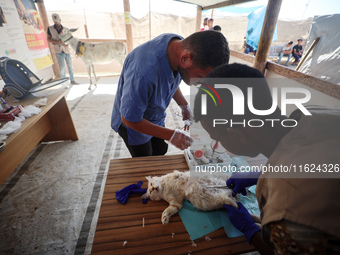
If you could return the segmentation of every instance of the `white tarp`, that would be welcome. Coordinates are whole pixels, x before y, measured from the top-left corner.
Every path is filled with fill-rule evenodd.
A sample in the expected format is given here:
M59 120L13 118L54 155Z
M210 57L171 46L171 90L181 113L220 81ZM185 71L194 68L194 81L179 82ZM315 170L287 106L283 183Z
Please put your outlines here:
M336 14L332 15L316 16L315 15L312 25L309 36L304 53L305 54L316 38L320 36L320 40L316 44L305 60L302 64L299 70L300 71L306 74L340 85L340 32L339 28L340 20L340 14Z

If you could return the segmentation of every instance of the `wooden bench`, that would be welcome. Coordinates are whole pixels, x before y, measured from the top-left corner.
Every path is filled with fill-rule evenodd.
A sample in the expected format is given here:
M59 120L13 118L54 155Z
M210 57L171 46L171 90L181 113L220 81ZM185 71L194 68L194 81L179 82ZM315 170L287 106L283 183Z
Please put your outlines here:
M67 88L61 92L47 96L48 100L46 106L41 107L42 111L38 114L24 120L21 127L17 132L10 134L8 138L5 141L5 150L0 153L0 170L0 184L2 183L38 143L42 141L79 140L74 125L65 97L68 91ZM14 98L11 98L5 101L10 105L31 105L40 98L30 95L23 99L15 102ZM6 122L2 122L4 125Z
M110 162L105 188L97 225L91 254L159 254L163 255L170 254L190 254L191 252L197 254L238 254L253 251L254 247L249 245L245 237L228 238L226 234L222 228L209 234L211 241L205 240L205 237L195 240L196 247L193 246L189 236L178 214L171 217L169 224L162 226L161 219L161 215L163 211L169 204L164 201L150 201L144 205L141 200L141 194L134 194L128 201L126 205L120 204L115 197L115 192L131 184L136 183L141 180L145 181L141 187L147 188L146 176L160 176L176 170L183 171L189 170L187 164L183 155L172 155L170 156L160 156L124 159L115 159ZM146 225L143 228L143 217ZM127 243L123 246L125 240Z

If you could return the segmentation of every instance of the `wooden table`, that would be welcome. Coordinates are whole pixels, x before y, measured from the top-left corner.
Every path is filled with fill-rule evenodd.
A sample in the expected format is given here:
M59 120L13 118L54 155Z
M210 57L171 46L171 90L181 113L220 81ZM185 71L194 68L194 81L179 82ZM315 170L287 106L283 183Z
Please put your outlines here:
M22 123L21 127L17 132L10 134L6 141L5 150L0 153L0 184L4 181L37 144L42 141L74 140L78 140L78 138L74 125L65 97L68 91L67 88L61 92L53 94L47 97L48 98L46 106L41 107L41 113L25 119ZM30 95L16 103L13 99L5 100L10 105L16 105L20 104L25 106L30 105L40 99Z
M189 236L178 214L172 216L168 225L162 225L161 220L161 215L163 211L169 204L164 201L150 201L144 205L141 200L140 194L134 194L128 201L126 205L120 204L115 198L115 192L133 183L143 180L143 188L147 188L146 176L162 175L171 172L176 169L180 171L185 171L189 169L183 155L174 155L170 156L160 156L111 160L102 202L92 250L92 254L158 254L162 255L169 254L186 254L190 253L197 254L238 254L254 250L254 247L250 246L244 236L229 239L222 228L209 234L211 241L205 240L205 237L195 240L197 247L193 247ZM145 226L143 227L143 217L145 220ZM123 246L124 241L128 242Z

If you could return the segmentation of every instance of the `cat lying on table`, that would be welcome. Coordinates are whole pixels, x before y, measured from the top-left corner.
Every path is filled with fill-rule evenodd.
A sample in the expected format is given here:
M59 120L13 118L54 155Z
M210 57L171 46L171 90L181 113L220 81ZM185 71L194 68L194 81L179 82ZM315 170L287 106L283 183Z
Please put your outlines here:
M168 224L170 217L179 211L183 205L183 200L189 200L193 206L202 211L209 211L222 208L224 203L238 208L236 200L232 195L232 189L212 188L206 188L206 185L226 185L226 181L231 175L225 175L221 178L190 178L190 174L189 171L185 172L180 172L176 170L173 172L160 177L145 177L148 181L148 190L142 197L143 199L148 198L152 200L158 201L162 199L168 202L169 206L163 211L161 219L163 224Z

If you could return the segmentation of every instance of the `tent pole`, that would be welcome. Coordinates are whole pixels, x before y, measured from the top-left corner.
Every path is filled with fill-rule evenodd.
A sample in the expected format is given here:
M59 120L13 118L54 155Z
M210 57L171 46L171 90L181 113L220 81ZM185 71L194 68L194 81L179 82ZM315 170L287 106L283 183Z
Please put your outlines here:
M47 12L44 4L44 0L35 0L35 2L37 5L39 13L46 36L47 34L47 30L49 26L48 18L47 16ZM60 77L59 67L55 53L53 46L49 41L48 44L52 59L53 63L52 67L54 72L55 78L59 79Z
M263 74L265 71L267 61L267 57L270 49L274 32L277 22L282 0L269 0L268 3L262 29L261 34L259 41L259 45L257 50L255 59L254 68L260 70Z
M149 0L149 40L151 40L151 0Z
M303 56L300 60L299 64L298 65L295 70L298 71L302 64L310 53L316 44L320 39L320 37L317 37L313 42L306 53Z
M202 15L202 6L198 5L197 6L196 22L196 27L195 32L201 31L200 30Z
M84 26L86 37L86 38L90 38L89 37L87 26L87 23L86 18L85 9L83 9L84 16L84 20L85 22Z
M125 27L126 32L127 48L127 53L130 53L133 49L133 44L132 31L131 18L130 9L130 5L129 0L124 0L124 9Z

